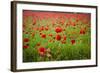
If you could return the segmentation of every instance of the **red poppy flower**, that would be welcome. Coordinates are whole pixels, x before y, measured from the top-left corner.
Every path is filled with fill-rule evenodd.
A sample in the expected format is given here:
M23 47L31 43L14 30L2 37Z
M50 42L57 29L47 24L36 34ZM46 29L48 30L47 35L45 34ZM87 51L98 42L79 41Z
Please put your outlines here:
M23 48L26 49L30 47L28 45L24 45Z
M63 40L66 40L66 36L65 37L64 35Z
M71 40L72 45L75 44L75 40Z
M85 30L81 29L80 32L80 34L85 34Z
M42 56L44 56L46 52L46 48L42 47L41 46L38 50L39 54Z
M29 42L29 39L28 38L24 38L24 42Z
M45 30L48 30L48 27L45 27Z
M73 26L76 26L76 24L74 23L70 24Z
M39 50L39 52L46 52L46 49L44 47L40 47Z
M50 34L48 35L52 37L54 35Z
M55 30L55 32L60 33L58 32L62 32L62 28L58 27L56 27Z
M45 30L44 29L44 26L42 26L38 29L41 31Z
M46 35L45 34L41 34L41 35L42 38L46 38Z
M55 40L61 40L61 37L58 33L55 38L57 39Z

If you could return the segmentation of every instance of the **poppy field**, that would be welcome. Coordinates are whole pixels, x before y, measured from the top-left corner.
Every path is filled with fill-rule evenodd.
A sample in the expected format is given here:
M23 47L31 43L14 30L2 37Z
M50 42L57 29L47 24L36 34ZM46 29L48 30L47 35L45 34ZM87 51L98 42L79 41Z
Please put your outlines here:
M23 43L23 62L34 62L51 61L55 61L72 60L80 60L91 59L91 14L89 13L81 13L59 12L55 12L37 11L27 10L23 10Z

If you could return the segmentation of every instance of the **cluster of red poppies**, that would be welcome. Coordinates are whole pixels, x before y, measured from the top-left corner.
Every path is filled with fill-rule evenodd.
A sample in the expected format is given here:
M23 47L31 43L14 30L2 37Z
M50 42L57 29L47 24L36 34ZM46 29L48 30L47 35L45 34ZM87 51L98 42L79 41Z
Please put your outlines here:
M38 32L40 36L40 38L45 39L47 39L49 37L53 38L52 39L48 39L48 43L49 42L53 42L52 43L55 41L58 41L62 43L62 44L66 44L67 43L66 39L67 41L67 35L65 34L61 34L66 32L65 29L66 31L66 27L73 26L71 27L76 27L78 22L79 22L80 19L77 19L73 22L70 20L66 23L64 18L62 17L61 16L59 21L56 21L56 18L54 22L54 20L50 22L52 22L52 24L46 25L47 26L43 25L37 26L37 22L36 19L33 19L31 28L32 28L33 31L38 31ZM46 52L47 49L43 47L41 47L42 45L41 46L42 41L41 43L39 42L35 45L38 46L38 51L41 56L43 56L47 53ZM29 38L24 38L23 41L24 43L23 48L25 49L29 48ZM86 27L84 28L80 28L79 26L80 30L79 33L80 35L84 35L86 32ZM73 46L76 42L76 39L74 38L75 39L71 38L70 37L70 42ZM55 33L56 34L52 34L52 32L48 34L44 33L44 31L51 31L52 29ZM38 34L33 32L32 31L31 36L33 37L36 35L34 34ZM25 34L28 34L28 32L25 32ZM73 30L72 35L74 33L75 34ZM25 28L25 25L22 26ZM44 20L46 19L41 19ZM60 25L55 25L58 24ZM33 27L34 26L36 27Z
M58 33L62 33L64 30L64 28L56 26L54 30L56 33L55 37L52 33L51 33L47 35L48 34L42 33L42 31L46 31L50 30L49 27L50 26L44 26L46 27L42 26L41 27L37 27L33 28L34 32L35 30L40 32L40 37L46 39L48 36L53 37L54 37L55 40L59 41L61 41L61 43L64 44L66 43L67 36L65 35L62 36L62 35ZM81 31L78 33L82 34L85 34L86 28L84 30L83 28L79 30ZM24 40L23 41L27 43L29 42L29 38L24 38ZM75 43L75 39L73 39L70 41L73 46ZM30 45L26 44L22 47L25 48L29 48L29 46ZM40 46L42 44L38 43L37 42L37 46ZM74 23L70 25L74 26L77 24ZM36 36L34 35L36 34L32 33L32 37ZM50 38L49 42L55 41L53 40L51 40ZM36 23L36 21L32 23L35 25ZM26 34L28 33L27 31ZM63 40L61 40L61 39L62 39Z
M23 44L26 44L22 47L25 49L29 48L29 43L28 45L29 41L29 38L25 38L24 37L23 42L26 42Z

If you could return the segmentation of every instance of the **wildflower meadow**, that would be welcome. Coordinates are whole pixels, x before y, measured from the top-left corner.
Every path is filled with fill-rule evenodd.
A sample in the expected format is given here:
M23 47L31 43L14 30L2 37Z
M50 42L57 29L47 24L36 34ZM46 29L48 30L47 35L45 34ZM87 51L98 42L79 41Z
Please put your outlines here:
M53 61L74 60L80 60L91 59L91 14L87 13L83 13L65 12L59 12L41 11L23 10L23 43L23 62L36 62Z

